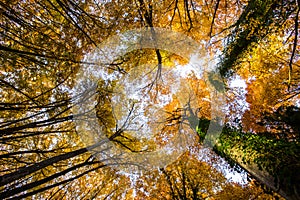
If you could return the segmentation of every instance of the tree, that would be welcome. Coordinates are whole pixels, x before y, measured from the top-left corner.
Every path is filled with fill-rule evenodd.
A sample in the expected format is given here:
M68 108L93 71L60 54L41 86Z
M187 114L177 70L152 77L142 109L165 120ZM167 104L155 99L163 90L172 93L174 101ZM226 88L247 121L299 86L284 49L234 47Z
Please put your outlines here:
M279 185L278 190L282 190L282 194L287 198L293 199L297 199L297 189L293 186L283 186L288 183L293 184L294 180L287 181L284 177L298 177L297 173L294 167L298 166L297 157L298 148L296 142L295 136L297 132L287 133L283 125L289 130L290 126L282 120L276 117L282 108L289 107L294 107L299 98L298 93L299 84L298 79L298 62L298 32L299 1L249 1L246 8L232 27L234 32L229 35L227 45L223 52L223 57L220 63L220 71L224 77L228 77L235 73L243 77L247 84L247 93L246 98L249 108L243 115L241 125L245 132L239 136L243 139L226 149L239 155L237 159L243 158L253 163L256 163L269 172L271 177L275 178L275 182L268 185ZM285 151L285 145L292 149L287 156L283 156L280 152ZM248 159L239 154L238 145L242 145L244 155L249 155ZM244 144L252 136L251 142L254 146ZM254 156L258 156L258 159L250 161ZM230 137L226 136L223 138L227 142ZM248 163L245 168L250 168L251 164ZM285 165L281 161L289 163ZM276 157L271 158L276 153ZM286 175L282 175L289 171ZM281 174L279 178L277 174ZM279 179L280 183L276 183Z
M119 197L131 198L135 192L129 189L133 180L116 170L115 165L135 166L138 164L122 160L120 155L103 158L97 155L109 153L104 144L111 141L118 147L132 153L139 153L152 150L165 144L164 138L179 135L178 129L183 127L195 139L197 130L202 140L206 132L211 110L207 85L193 73L181 81L189 85L191 95L187 95L184 90L162 107L163 112L157 112L159 123L149 123L156 134L154 140L141 140L141 135L131 135L133 122L142 115L137 110L137 102L121 104L129 110L123 115L114 110L116 104L112 100L117 87L122 93L122 83L118 80L111 81L99 80L96 92L84 91L76 96L71 96L70 91L74 86L76 74L83 65L98 66L99 63L85 62L85 56L110 36L128 29L144 27L151 30L151 37L155 39L157 33L153 27L169 28L185 34L202 43L209 56L213 56L218 52L224 52L220 65L220 71L225 77L233 71L249 80L247 101L250 105L250 114L245 113L243 121L245 129L255 129L255 133L262 131L255 122L259 119L270 126L280 120L297 130L293 119L285 119L279 108L277 114L271 115L279 100L290 101L282 106L287 109L286 114L295 113L289 110L296 101L296 97L299 93L298 82L298 70L294 66L299 66L298 51L298 25L299 1L269 1L263 2L258 0L242 1L229 0L203 1L176 0L171 2L167 1L122 0L96 1L46 0L48 1L4 1L0 3L0 38L0 87L1 91L0 120L0 163L2 167L0 174L0 197L9 199L32 198L52 198L111 199ZM160 172L152 172L161 181L158 188L152 190L158 196L167 193L175 198L201 198L208 195L223 198L230 198L228 193L221 191L215 195L212 191L218 186L207 179L214 177L225 188L242 193L239 186L226 185L224 177L217 173L211 174L209 166L192 158L184 157ZM138 65L149 64L154 66L151 76L146 74L147 67L139 68L139 76L134 77L135 81L145 78L149 82L142 92L149 95L152 102L157 103L161 94L168 95L178 81L169 74L169 84L164 84L164 73L189 62L172 53L156 48L130 52L110 63L101 63L100 69L109 73L115 73L120 77L125 77ZM263 134L257 137L251 132L248 137L266 142L274 153L269 155L260 152L258 161L266 159L269 167L272 163L275 156L284 152L283 144L294 147L285 161L290 164L287 168L279 168L286 171L296 169L294 154L299 146L283 142L279 148L272 148L279 141L269 140ZM97 120L105 134L102 138L90 137L90 130L79 130L75 128L74 119L93 121L89 112L96 112ZM76 115L73 111L76 106L84 104L91 95L96 95L97 105L87 112ZM245 140L247 153L258 152L252 140ZM236 142L241 135L228 133L227 136ZM249 196L258 192L249 189L244 195ZM147 106L145 113L151 114L151 109ZM180 106L180 99L186 98L184 104ZM269 117L263 117L261 110L265 111ZM147 179L155 185L156 178ZM81 142L81 138L88 138L89 141ZM265 78L270 80L269 85L264 82ZM201 173L206 179L196 174ZM144 194L138 193L142 199ZM250 95L257 95L255 99Z

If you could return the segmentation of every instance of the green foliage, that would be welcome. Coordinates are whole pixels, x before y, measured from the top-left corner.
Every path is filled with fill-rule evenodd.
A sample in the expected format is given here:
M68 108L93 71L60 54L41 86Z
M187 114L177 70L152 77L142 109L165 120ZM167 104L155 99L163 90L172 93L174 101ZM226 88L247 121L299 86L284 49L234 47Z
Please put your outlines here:
M242 130L226 126L223 130L218 143L214 149L218 154L228 159L231 164L235 164L236 160L242 160L246 164L256 164L260 170L266 171L275 178L279 188L279 186L288 188L292 186L298 179L296 175L300 169L300 146L299 141L288 141L284 139L277 139L269 133L262 133L256 134L248 132L243 132Z
M199 121L198 125L196 127L196 131L199 136L200 140L200 143L202 143L207 133L208 127L209 129L210 120L204 118L200 118Z

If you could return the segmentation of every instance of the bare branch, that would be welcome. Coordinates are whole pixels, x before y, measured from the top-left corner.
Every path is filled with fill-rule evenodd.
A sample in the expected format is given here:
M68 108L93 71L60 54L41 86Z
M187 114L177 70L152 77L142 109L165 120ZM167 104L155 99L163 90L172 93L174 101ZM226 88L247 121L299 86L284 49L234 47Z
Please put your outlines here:
M292 54L290 58L289 65L289 73L288 86L288 90L290 90L291 83L292 79L292 75L293 61L295 54L297 46L298 40L298 35L299 21L298 23L299 18L300 6L299 0L296 1L298 5L297 4L297 9L295 18L294 23L295 28L294 29L295 34L294 39L293 45Z

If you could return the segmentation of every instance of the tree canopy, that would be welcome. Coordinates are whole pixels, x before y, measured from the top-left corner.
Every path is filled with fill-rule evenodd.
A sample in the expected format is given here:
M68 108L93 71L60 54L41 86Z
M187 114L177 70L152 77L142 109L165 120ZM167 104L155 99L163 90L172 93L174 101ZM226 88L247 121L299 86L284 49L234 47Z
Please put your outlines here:
M158 1L150 0L45 0L1 0L0 8L0 199L200 199L299 199L300 163L299 155L300 63L299 20L300 0L211 0L207 1L191 0ZM101 48L116 35L135 29L150 30L149 41L156 43L153 48L133 48L125 41L140 39L127 37L122 46ZM200 45L197 51L201 58L195 58L194 54L181 56L193 48L182 39L166 34L163 41L158 38L160 34L156 28L177 32L185 35ZM79 93L73 93L85 69L98 69L89 73L98 75L99 80L86 80L87 84L95 82L94 86L82 87ZM234 173L238 170L246 171L249 179L245 185L225 179L229 169ZM215 145L210 151L203 142L214 126L219 127L219 120L225 125L217 138L211 137ZM225 94L227 107L223 110L212 103L220 101L214 93ZM171 52L158 48L158 42L168 45L175 41ZM145 170L146 162L165 163L151 170ZM154 154L156 159L144 161L148 155L163 147L167 150ZM113 49L127 52L110 61ZM126 157L126 155L139 155L139 161ZM206 69L218 74L221 78L205 73ZM105 55L108 62L99 62L101 56ZM231 168L221 162L225 159L230 164ZM176 155L176 159L169 162Z

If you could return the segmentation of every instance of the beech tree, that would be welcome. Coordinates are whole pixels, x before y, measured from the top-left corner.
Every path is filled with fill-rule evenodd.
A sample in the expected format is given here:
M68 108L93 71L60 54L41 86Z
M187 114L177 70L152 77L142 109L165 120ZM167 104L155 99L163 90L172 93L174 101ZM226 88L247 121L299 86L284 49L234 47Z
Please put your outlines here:
M72 198L89 199L149 199L153 198L178 199L199 199L203 198L230 199L238 197L251 198L279 198L278 194L266 194L262 188L254 184L249 184L244 191L237 183L226 183L224 176L211 166L186 153L167 167L147 172L132 190L133 177L117 169L121 166L142 168L141 164L122 159L122 155L110 155L106 144L110 142L125 151L138 154L146 153L166 144L165 138L178 136L180 127L202 143L211 119L211 98L206 81L198 77L196 71L177 80L172 71L190 64L187 59L158 48L137 50L126 54L110 63L87 62L86 57L111 36L130 29L143 28L151 30L151 37L155 39L155 27L170 29L184 34L199 42L209 58L217 59L216 66L223 77L225 86L233 75L241 77L246 83L248 110L240 113L239 127L233 127L232 119L238 108L230 110L226 126L214 149L217 154L243 167L259 181L277 191L287 199L299 199L299 175L299 129L298 123L299 85L299 0L266 0L218 0L214 1L180 0L168 1L124 0L100 1L96 0L76 1L67 0L13 1L0 2L0 134L0 199L30 198L35 199L68 199ZM115 74L123 80L99 80L95 91L88 90L76 95L70 94L76 83L77 74L83 66L96 66L108 75ZM123 92L127 78L133 74L135 83L143 78L147 84L141 92L150 96L149 105L141 113L136 107L139 102L114 101L113 96ZM138 116L157 115L156 121L143 125L150 127L155 138L151 140L143 140L142 124L136 132L141 131L140 135L133 135L132 125L137 122ZM105 137L91 136L91 130L78 130L76 120L91 120L89 112L95 112L98 124ZM93 95L97 97L97 104L88 112L76 114L75 109ZM153 113L150 105L160 102L159 95L170 95L172 100L160 107L162 111ZM184 83L191 89L173 94L174 87ZM238 104L237 97L227 95L233 106ZM255 176L255 172L268 172L268 176ZM259 168L253 171L249 170L253 164ZM190 144L195 148L204 148L200 145ZM122 116L122 108L126 108L126 114ZM226 93L233 92L228 85ZM134 68L141 66L136 74ZM270 184L269 176L275 180ZM101 154L109 155L102 159ZM122 124L121 116L126 120Z

